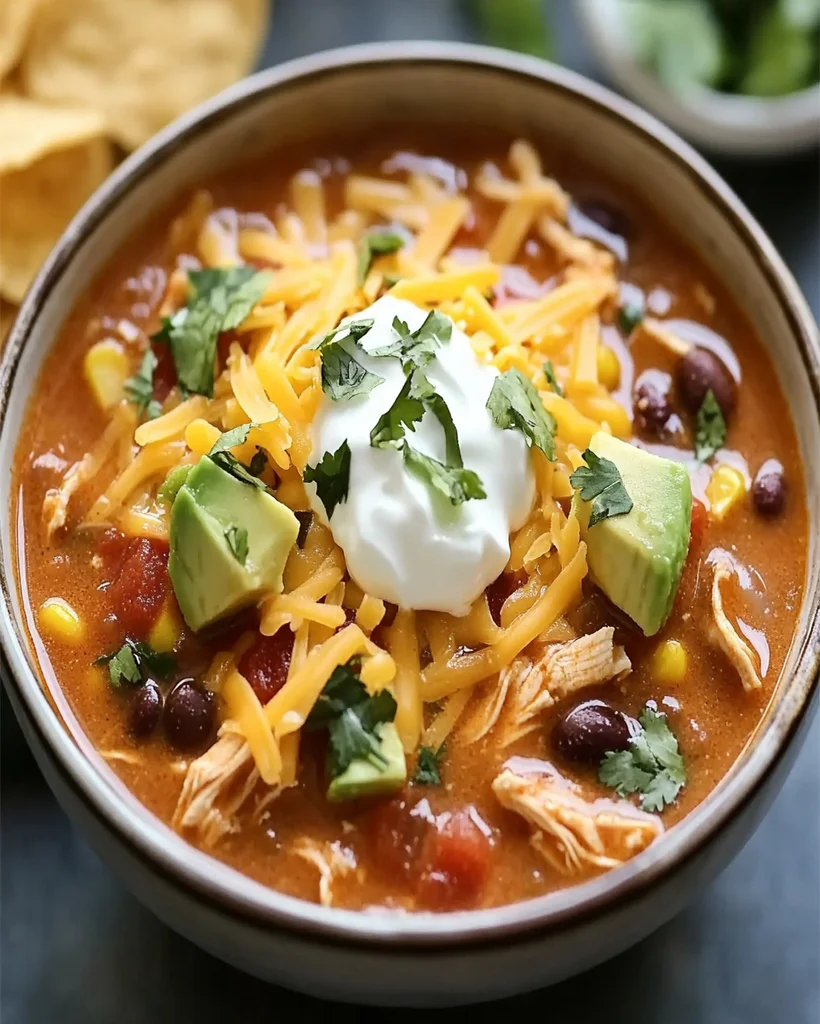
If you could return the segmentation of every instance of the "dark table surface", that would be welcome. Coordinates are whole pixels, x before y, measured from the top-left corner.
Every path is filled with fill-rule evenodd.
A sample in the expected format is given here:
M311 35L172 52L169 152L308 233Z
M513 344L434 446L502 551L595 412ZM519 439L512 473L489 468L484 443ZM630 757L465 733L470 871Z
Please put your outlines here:
M270 1020L320 1021L337 1019L339 1007L273 989L213 959L164 927L123 889L64 817L28 753L3 694L2 725L2 861L0 865L2 982L0 1016L4 1024L164 1024ZM665 1024L818 1024L820 1007L820 723L818 719L785 786L752 840L723 875L674 921L630 951L584 975L544 991L470 1010L426 1011L424 1016L494 1020L503 1015L556 1021ZM471 39L473 32L456 0L277 0L273 29L260 65L335 46L370 40L412 38ZM820 308L820 196L817 155L767 165L718 162L718 167L760 219L800 281L816 317ZM597 72L572 15L572 4L561 0L556 24L561 61L594 78ZM396 1023L418 1019L418 1011L390 1011ZM378 1019L383 1013L362 1008L358 1019Z

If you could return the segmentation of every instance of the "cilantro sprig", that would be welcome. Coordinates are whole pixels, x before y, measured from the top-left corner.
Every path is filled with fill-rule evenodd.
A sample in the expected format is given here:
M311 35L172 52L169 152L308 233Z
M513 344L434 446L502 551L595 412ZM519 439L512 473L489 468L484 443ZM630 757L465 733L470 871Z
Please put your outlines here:
M126 639L122 646L116 651L95 660L94 664L107 666L111 685L119 689L123 684L138 685L151 674L163 680L169 678L176 669L176 661L171 654L156 651L149 645L142 642Z
M367 394L384 381L383 377L369 371L363 366L357 357L365 354L357 342L347 339L335 341L321 347L322 369L321 373L322 389L332 401L336 402Z
M629 749L622 751L610 751L605 754L599 769L599 779L603 784L612 788L621 796L639 792L642 809L649 812L658 812L675 800L687 781L684 761L679 751L677 739L669 727L666 716L647 705L639 717L641 731L631 739Z
M136 406L138 416L146 415L147 419L156 419L161 413L161 407L159 402L153 399L154 384L153 379L158 360L150 345L144 355L137 373L126 380L124 388L127 399Z
M242 526L232 525L224 531L227 544L236 560L245 567L249 551L249 545L248 530Z
M555 458L555 434L557 427L555 419L545 407L534 385L516 367L497 377L485 405L496 423L502 430L515 429L522 433L529 448L534 444L553 462Z
M375 256L391 254L403 248L405 241L404 237L396 232L383 229L376 229L365 234L360 241L357 252L357 279L360 286L364 284Z
M360 319L340 324L325 335L315 338L307 347L312 349L321 350L335 340L342 332L347 332L344 337L354 342L360 341L374 326L374 318L362 318Z
M381 750L379 739L379 726L394 720L397 708L395 697L386 689L371 696L360 677L361 658L355 655L344 664L336 666L304 724L307 731L327 730L329 741L329 766L331 778L336 778L344 772L354 760L366 759L377 768L385 768L388 762Z
M260 425L252 422L244 424L223 433L210 450L208 457L222 469L241 482L264 491L270 490L260 477L267 464L267 456L262 449L258 448L252 459L249 467L237 459L229 449L245 444L252 429Z
M551 388L559 397L563 397L564 392L560 383L558 382L553 364L551 360L547 360L543 365L543 371L546 379Z
M392 327L397 337L387 345L371 351L369 355L382 358L396 357L401 360L406 372L413 368L423 368L433 360L439 347L451 340L453 323L450 319L436 310L432 310L421 325L415 332L411 332L408 325L398 317L393 318Z
M351 455L348 443L345 439L334 453L325 452L321 460L314 466L306 465L302 479L307 483L315 483L317 490L317 496L324 506L329 521L337 505L346 501L348 496Z
M727 433L727 425L720 406L712 390L708 389L696 417L695 450L696 459L700 462L706 462L724 445Z
M259 271L249 266L214 268L188 272L189 297L186 305L163 319L160 329L151 339L169 344L182 394L200 394L213 397L214 371L218 338L221 333L239 327L262 297L272 275L267 271Z
M464 467L457 430L447 403L435 390L421 368L408 363L410 374L393 404L379 419L371 432L370 438L372 447L392 447L401 451L406 466L432 490L442 495L454 506L469 500L487 498L480 478L475 472ZM406 430L414 431L426 411L430 411L440 423L445 437L445 462L440 461L413 448L406 439Z
M593 502L588 526L591 528L604 519L629 513L633 506L632 500L627 492L617 466L610 460L598 455L589 448L582 454L586 465L578 468L570 476L570 483L579 493L582 500Z
M410 782L414 785L437 786L442 785L441 770L440 762L445 752L443 745L437 749L423 745L419 747L416 770Z

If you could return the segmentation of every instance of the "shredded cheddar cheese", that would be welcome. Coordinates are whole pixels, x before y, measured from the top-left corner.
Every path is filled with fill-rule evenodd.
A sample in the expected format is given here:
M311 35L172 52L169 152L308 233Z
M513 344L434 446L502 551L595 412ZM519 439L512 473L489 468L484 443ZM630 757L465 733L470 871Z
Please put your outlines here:
M350 580L343 555L327 527L314 518L301 547L294 547L285 566L283 592L264 594L259 603L259 631L268 637L285 628L294 635L287 682L264 707L238 669L241 647L216 655L205 677L208 687L223 694L228 720L222 728L244 737L259 776L275 792L297 781L301 729L334 668L361 656L361 678L371 692L389 687L397 702L395 724L406 754L423 742L437 750L460 721L476 686L508 666L532 641L558 642L575 636L564 616L578 600L588 565L569 477L593 435L602 429L622 438L631 434L631 415L611 393L621 377L617 354L602 343L602 328L617 292L613 255L588 240L576 238L566 225L570 196L546 174L535 148L520 140L510 148L508 178L489 166L479 169L473 184L486 204L497 207L496 223L484 250L467 259L453 246L475 212L468 196L422 172L399 178L347 174L343 191L345 209L334 217L323 179L312 168L297 172L273 223L237 221L201 192L171 230L172 245L196 238L195 254L204 267L232 267L249 261L271 267L261 300L235 329L229 351L218 353L212 398L171 392L159 416L138 425L133 408L123 401L110 411L110 423L95 449L73 466L46 502L49 531L62 527L74 493L97 480L84 526L116 525L129 535L167 538L169 513L155 495L170 470L205 456L226 430L252 423L247 439L231 452L247 465L259 448L270 458L265 477L279 500L298 513L310 509L301 477L310 455L312 422L322 399L320 360L311 344L385 293L449 314L467 332L477 356L503 373L515 367L531 381L557 424L555 463L532 449L537 498L530 518L512 538L508 571L520 576L496 623L483 593L464 618L400 609L390 621L385 603ZM493 302L492 294L532 237L554 250L560 273L531 299ZM379 256L360 281L356 248L365 230L397 223L406 242L399 251ZM187 300L187 276L179 268L170 277L159 313L172 314ZM685 344L651 318L641 328L676 352ZM445 702L425 730L424 703ZM543 370L547 358L560 385L554 388ZM423 651L433 658L422 670Z

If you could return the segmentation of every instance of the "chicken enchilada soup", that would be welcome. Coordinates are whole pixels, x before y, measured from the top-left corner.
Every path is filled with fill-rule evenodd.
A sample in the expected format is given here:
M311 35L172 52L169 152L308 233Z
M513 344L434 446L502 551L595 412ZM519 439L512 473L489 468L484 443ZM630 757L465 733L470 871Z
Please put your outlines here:
M135 237L96 281L65 324L37 385L17 456L18 565L34 647L54 701L142 802L193 844L273 888L327 905L417 911L482 908L540 895L618 866L656 842L718 784L754 733L777 681L795 628L806 567L806 514L797 441L773 366L730 296L649 211L587 170L519 139L494 146L466 138L441 146L413 133L272 159L203 185Z

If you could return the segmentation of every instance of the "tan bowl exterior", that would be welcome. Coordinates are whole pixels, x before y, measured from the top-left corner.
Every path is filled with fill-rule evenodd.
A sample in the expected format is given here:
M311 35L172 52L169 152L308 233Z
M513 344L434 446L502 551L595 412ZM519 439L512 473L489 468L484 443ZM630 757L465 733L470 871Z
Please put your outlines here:
M2 555L0 634L10 696L39 762L61 802L128 886L167 923L209 951L254 974L320 996L387 1004L439 1005L488 999L549 984L593 965L636 942L676 913L741 848L776 791L799 745L817 687L820 586L820 348L816 326L792 277L761 229L727 186L690 147L640 109L564 69L500 51L457 44L413 43L359 46L295 61L259 74L233 87L172 125L123 164L71 224L24 301L0 368L0 508L12 509L10 466L26 403L46 353L79 293L137 226L200 178L265 150L385 120L501 126L536 142L565 146L643 196L721 277L739 301L773 354L796 421L810 489L810 566L798 632L778 692L755 741L712 795L659 843L617 870L571 889L507 907L446 915L363 913L323 908L268 889L193 848L146 811L98 757L72 721L68 731L45 696L29 644L13 554L16 523L0 516Z

